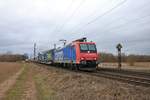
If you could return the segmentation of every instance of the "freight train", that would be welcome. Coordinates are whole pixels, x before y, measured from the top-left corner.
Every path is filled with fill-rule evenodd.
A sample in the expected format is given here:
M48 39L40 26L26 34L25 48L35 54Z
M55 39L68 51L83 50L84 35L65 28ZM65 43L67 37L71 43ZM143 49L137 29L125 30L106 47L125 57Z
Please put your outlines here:
M87 40L86 38L82 38L71 42L71 43L61 48L48 50L38 54L38 62L43 63L50 64L63 67L67 67L73 70L96 70L96 68L98 64L98 57L96 45L95 43L91 41L92 42L87 42Z

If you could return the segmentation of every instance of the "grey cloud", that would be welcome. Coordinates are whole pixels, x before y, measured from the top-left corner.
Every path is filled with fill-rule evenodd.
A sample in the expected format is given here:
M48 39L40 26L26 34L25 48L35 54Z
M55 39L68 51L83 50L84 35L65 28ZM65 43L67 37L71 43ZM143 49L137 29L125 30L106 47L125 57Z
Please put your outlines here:
M112 2L105 0L86 0L81 4L80 8L77 8L82 0L75 0L70 7L71 1L65 0L45 0L47 1L39 0L34 1L28 0L16 0L10 1L4 0L0 0L0 52L2 53L7 51L11 51L15 53L24 53L26 52L31 54L33 51L33 43L36 42L37 44L38 51L45 50L53 47L53 43L62 44L57 40L62 39L67 39L68 43L75 39L85 36L91 40L96 42L97 44L98 51L100 51L116 53L116 49L115 47L117 43L122 43L124 47L123 52L127 53L150 54L150 32L150 5L149 7L150 1L148 0L128 0L123 4L102 17L101 17L94 22L88 25L85 25L89 22L107 11L123 0L113 0ZM73 16L70 18L71 14Z

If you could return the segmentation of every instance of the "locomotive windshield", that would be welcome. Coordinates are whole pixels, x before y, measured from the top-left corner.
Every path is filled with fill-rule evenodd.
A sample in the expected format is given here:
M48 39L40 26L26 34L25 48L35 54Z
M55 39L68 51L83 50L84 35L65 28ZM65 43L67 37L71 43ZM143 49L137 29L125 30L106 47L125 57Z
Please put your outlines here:
M80 44L80 50L81 52L85 52L89 51L92 52L96 52L97 51L96 48L95 44Z

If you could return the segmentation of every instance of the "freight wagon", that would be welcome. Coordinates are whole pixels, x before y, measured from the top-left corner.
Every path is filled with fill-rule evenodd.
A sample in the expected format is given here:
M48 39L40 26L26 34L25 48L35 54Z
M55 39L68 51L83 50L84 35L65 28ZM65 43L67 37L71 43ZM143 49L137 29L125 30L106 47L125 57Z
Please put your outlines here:
M38 62L49 64L52 64L53 63L54 55L54 49L50 49L52 50L48 50L38 54Z

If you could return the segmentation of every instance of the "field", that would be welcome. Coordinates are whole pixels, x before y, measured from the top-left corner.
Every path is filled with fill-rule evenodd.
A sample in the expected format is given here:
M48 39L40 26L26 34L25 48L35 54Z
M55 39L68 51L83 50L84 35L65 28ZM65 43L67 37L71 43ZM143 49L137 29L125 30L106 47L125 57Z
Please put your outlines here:
M141 70L145 71L150 72L150 62L134 62L133 64L129 63L122 63L122 69L129 69L134 70L138 70L143 71ZM101 67L104 68L118 68L118 63L100 63L99 66L100 69Z
M53 100L150 100L150 87L147 87L137 86L113 80L108 79L101 77L92 76L87 74L73 72L63 69L52 67L47 68L47 66L43 65L36 64L30 63L10 63L4 62L6 63L0 63L0 80L1 78L0 85L0 100Z
M18 71L19 71L20 67L21 69L21 64L19 63L11 63L5 62L1 62L0 65L0 83L14 74Z

